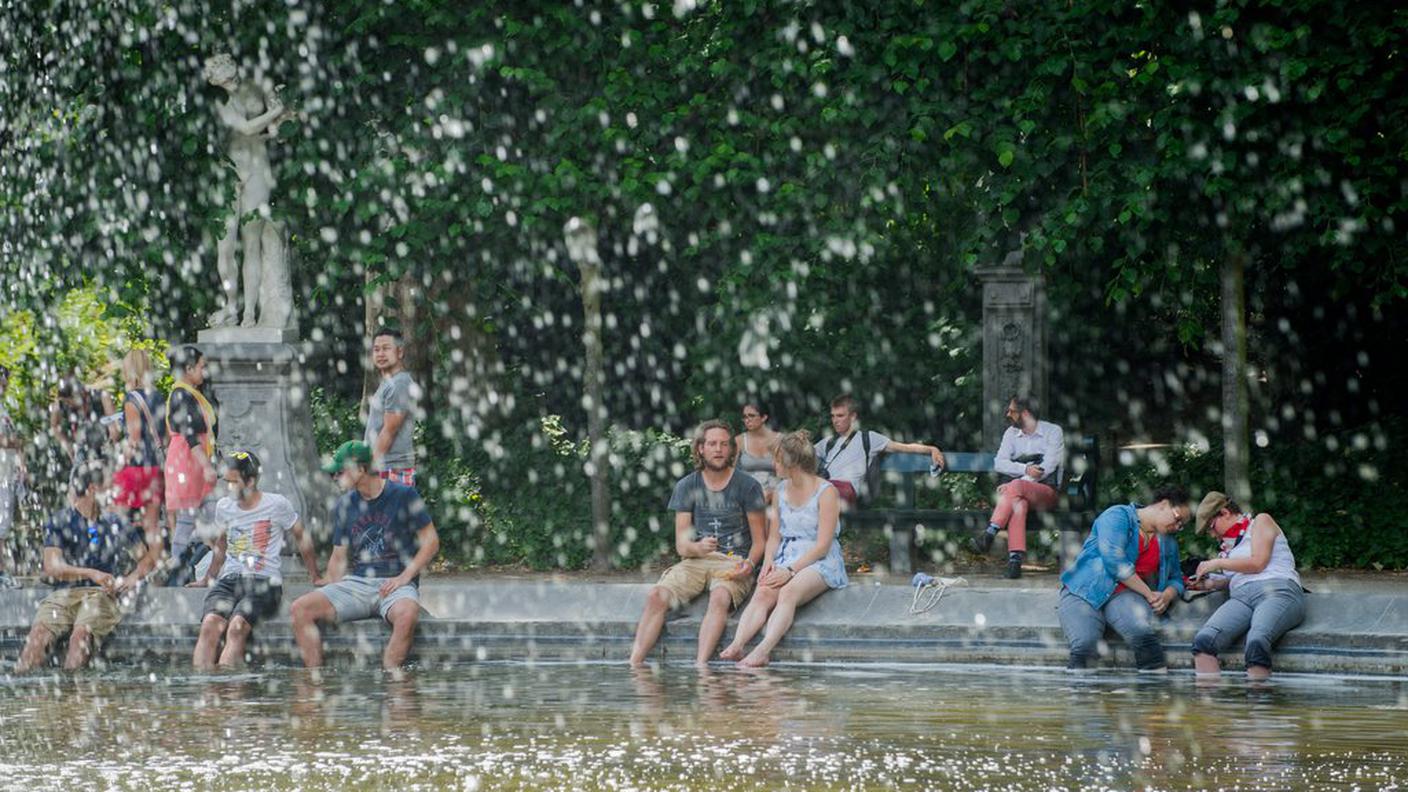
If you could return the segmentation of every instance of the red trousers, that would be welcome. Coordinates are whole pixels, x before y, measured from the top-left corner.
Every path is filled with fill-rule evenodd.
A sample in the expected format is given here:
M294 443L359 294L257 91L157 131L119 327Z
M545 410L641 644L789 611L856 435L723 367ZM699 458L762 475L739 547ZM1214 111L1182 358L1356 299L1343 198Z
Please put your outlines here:
M1026 551L1026 521L1029 510L1046 511L1057 505L1057 493L1054 488L1041 483L1018 479L997 488L998 500L989 522L1008 530L1008 551Z

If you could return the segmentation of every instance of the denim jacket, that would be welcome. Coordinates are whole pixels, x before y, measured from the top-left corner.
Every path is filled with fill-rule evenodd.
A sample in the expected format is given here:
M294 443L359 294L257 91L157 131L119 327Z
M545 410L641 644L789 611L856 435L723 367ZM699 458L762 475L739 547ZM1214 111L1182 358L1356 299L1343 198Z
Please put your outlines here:
M1073 566L1061 575L1061 582L1074 594L1098 609L1106 604L1120 582L1135 573L1134 564L1139 551L1137 504L1111 506L1098 517ZM1155 535L1160 544L1159 579L1155 591L1161 591L1171 586L1181 595L1184 587L1176 540L1167 535Z

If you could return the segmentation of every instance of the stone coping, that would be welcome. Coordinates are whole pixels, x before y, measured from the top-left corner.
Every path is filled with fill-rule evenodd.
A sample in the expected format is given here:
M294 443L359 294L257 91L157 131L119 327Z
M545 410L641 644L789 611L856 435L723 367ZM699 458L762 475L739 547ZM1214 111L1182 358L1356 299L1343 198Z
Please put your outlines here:
M1030 581L977 580L951 587L927 613L911 614L912 588L862 579L846 589L827 593L799 611L793 630L774 655L779 662L977 662L1063 666L1067 653L1055 611L1058 594L1051 576ZM416 659L431 664L489 660L624 661L650 583L640 582L594 582L551 576L427 579L422 588L423 618L417 638ZM1277 669L1408 676L1408 589L1382 581L1326 580L1310 580L1305 623L1285 637L1277 651ZM186 663L197 632L205 589L156 589L147 590L102 651L111 663ZM1225 595L1215 594L1175 606L1163 628L1171 667L1189 667L1192 636ZM12 662L47 587L0 591L0 658ZM386 627L374 619L326 631L330 662L358 664L377 663ZM298 662L288 619L289 602L312 587L305 583L288 583L280 614L257 627L252 647L256 656L272 662ZM703 598L670 616L655 656L669 663L692 661ZM1131 657L1113 634L1107 664L1129 666ZM1240 649L1223 659L1226 668L1240 667Z

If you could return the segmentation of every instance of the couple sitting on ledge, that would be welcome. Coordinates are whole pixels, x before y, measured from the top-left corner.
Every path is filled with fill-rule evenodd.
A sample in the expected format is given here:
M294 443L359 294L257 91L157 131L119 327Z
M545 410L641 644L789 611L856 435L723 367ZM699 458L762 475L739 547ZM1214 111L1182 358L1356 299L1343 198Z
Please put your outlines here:
M1062 574L1058 615L1070 649L1068 670L1081 671L1097 657L1107 625L1120 635L1132 651L1139 672L1166 672L1166 658L1157 623L1186 590L1229 590L1229 597L1197 632L1192 645L1195 671L1202 676L1220 673L1219 655L1245 634L1244 662L1249 679L1264 679L1271 674L1274 643L1305 618L1304 592L1286 536L1270 514L1251 514L1221 492L1208 492L1196 510L1196 531L1206 531L1220 542L1218 556L1199 562L1193 575L1184 580L1175 534L1192 518L1187 492L1177 486L1156 490L1147 505L1132 504L1110 507L1097 518L1073 566Z
M933 445L897 442L879 434L857 428L855 399L845 394L832 400L830 417L836 437L813 444L805 430L786 434L778 440L772 456L775 490L765 495L763 484L734 468L740 452L733 432L724 421L708 421L698 428L692 446L696 471L677 482L667 507L675 514L675 542L681 561L669 568L650 591L636 631L629 663L639 668L658 639L669 611L708 591L708 606L700 628L696 664L707 665L724 633L729 612L751 596L733 638L719 656L743 667L765 667L773 649L791 626L797 608L829 590L848 585L838 535L840 513L844 502L854 502L870 465L881 452L928 454L936 466L943 467L943 453ZM745 417L757 418L756 402L745 407ZM744 651L759 631L764 636L751 651Z

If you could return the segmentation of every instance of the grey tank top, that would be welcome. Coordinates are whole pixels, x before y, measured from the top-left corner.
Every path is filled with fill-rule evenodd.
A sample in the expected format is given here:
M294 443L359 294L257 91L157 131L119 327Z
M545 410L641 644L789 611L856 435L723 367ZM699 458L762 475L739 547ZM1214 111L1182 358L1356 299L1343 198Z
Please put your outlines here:
M739 460L739 468L750 474L763 473L773 475L775 471L771 455L755 455L749 451L748 434L744 432Z

